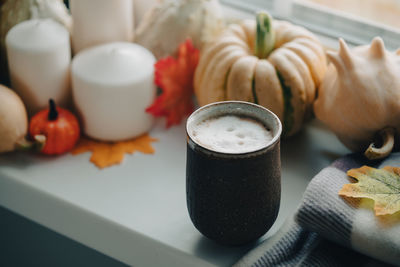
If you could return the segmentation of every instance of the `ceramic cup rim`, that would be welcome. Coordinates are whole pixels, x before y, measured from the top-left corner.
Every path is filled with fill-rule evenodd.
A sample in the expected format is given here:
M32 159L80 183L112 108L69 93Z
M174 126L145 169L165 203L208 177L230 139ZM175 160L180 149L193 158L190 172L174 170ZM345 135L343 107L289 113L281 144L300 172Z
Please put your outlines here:
M250 156L257 155L264 152L269 150L275 146L275 144L279 142L282 132L282 125L280 120L277 115L268 109L260 105L244 101L229 100L231 101L226 101L214 102L203 106L194 111L189 117L186 122L186 132L188 139L188 144L193 148L199 148L205 152L208 153L221 156ZM243 107L245 106L260 110L260 111L269 113L277 125L277 129L271 141L261 148L244 152L238 153L227 152L223 152L211 149L195 141L194 137L191 134L190 127L191 123L194 123L197 116L202 113L209 109L212 109L221 105L235 105L239 107ZM259 117L254 119L260 121ZM229 114L228 112L224 114Z

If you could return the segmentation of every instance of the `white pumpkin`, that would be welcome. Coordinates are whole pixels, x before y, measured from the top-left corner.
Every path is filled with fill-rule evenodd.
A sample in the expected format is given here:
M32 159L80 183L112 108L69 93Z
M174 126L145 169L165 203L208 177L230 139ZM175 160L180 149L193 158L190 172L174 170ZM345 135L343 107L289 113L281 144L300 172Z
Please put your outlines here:
M370 45L357 47L351 50L341 38L339 52L327 52L331 63L319 90L318 97L314 104L314 110L316 117L329 126L330 128L349 149L358 152L365 151L365 155L371 159L382 158L386 156L392 151L395 135L400 136L400 50L396 53L385 50L383 40L377 36ZM373 143L376 134L381 135L382 147Z
M137 29L135 37L135 42L149 49L158 59L175 53L179 45L188 38L191 38L195 46L201 50L204 44L211 40L223 30L224 24L222 13L218 0L162 0L146 13Z
M304 122L312 112L312 104L316 95L316 89L319 85L326 71L326 60L323 48L316 37L308 30L285 21L273 20L267 13L259 13L256 20L246 20L238 24L233 24L218 38L206 46L201 53L199 64L196 70L194 82L195 93L200 106L214 102L228 100L237 100L253 102L261 105L273 111L282 121L285 135L290 136L300 130Z
M24 105L21 99L15 92L4 86L0 85L0 153L5 152L13 151L17 146L17 142L23 142L26 134L27 134L28 124L27 113Z

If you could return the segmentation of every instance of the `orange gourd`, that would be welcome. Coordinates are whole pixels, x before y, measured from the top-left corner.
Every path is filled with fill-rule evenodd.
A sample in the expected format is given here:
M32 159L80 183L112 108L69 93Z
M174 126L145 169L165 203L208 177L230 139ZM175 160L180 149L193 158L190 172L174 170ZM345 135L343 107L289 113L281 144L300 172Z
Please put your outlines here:
M29 127L29 134L32 139L37 139L37 136L44 136L46 139L44 147L41 151L43 154L54 155L62 154L72 149L77 142L80 136L80 127L77 118L72 113L65 109L58 107L56 107L54 102L51 98L49 101L49 109L43 110L39 112L31 119Z

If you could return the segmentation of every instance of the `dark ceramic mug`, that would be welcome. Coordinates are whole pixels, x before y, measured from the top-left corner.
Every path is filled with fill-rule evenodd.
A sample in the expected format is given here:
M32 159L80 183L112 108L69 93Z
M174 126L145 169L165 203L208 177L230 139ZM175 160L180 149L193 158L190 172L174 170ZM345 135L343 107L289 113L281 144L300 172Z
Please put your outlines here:
M189 117L186 125L187 137L187 154L186 177L187 205L190 217L195 227L205 236L219 243L230 245L240 245L257 239L267 232L271 227L276 219L279 210L281 189L280 140L282 126L277 116L270 111L258 105L239 101L226 101L207 105L197 110ZM196 141L193 135L193 127L203 121L227 115L249 118L260 123L272 133L272 139L266 145L255 151L236 153L223 153L209 148Z

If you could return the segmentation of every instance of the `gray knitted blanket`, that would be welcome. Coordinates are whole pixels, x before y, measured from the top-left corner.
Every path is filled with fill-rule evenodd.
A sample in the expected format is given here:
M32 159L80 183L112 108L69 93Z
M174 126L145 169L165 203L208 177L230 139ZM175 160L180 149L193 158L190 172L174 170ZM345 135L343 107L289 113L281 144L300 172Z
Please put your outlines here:
M364 208L361 201L353 199L352 203L337 195L344 184L351 183L346 173L348 169L360 167L367 164L372 167L381 168L388 165L400 167L400 153L393 153L389 158L381 162L366 162L363 157L355 155L346 156L336 161L330 166L324 169L312 179L306 190L299 208L294 218L290 218L276 235L265 241L242 258L235 266L389 266L393 265L400 266L400 212L383 220L375 216L372 210L368 208Z

